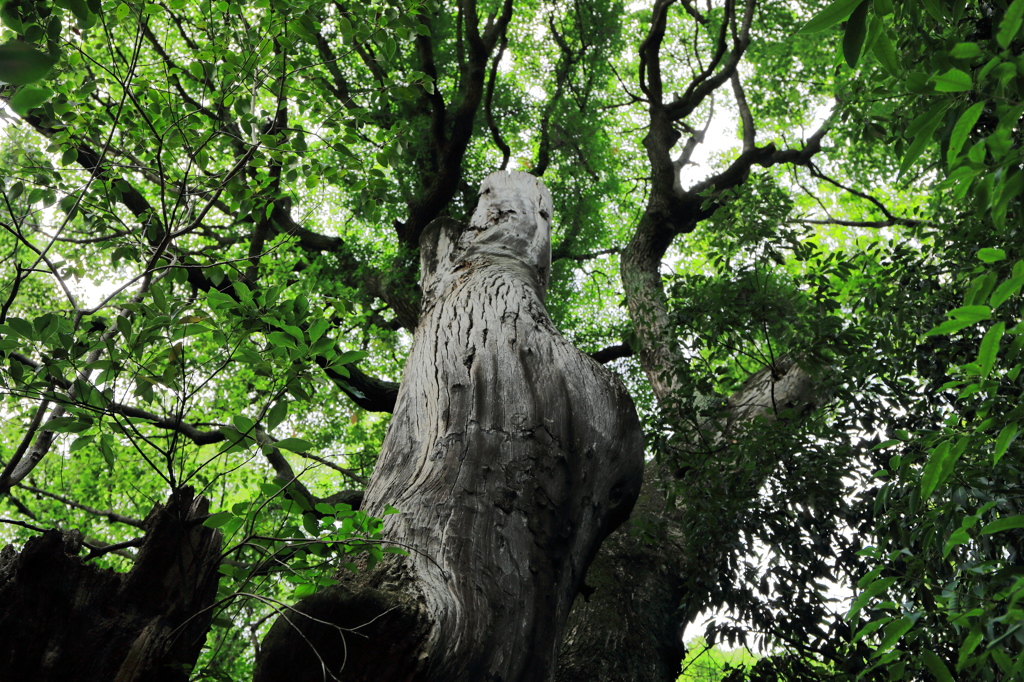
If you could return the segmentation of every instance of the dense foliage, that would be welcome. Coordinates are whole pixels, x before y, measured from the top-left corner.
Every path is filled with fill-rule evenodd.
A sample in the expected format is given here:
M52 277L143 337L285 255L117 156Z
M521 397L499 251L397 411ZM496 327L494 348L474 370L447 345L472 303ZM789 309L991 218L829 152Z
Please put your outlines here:
M246 679L258 640L282 606L337 580L337 568L372 565L393 548L358 506L380 445L418 313L417 248L420 232L436 216L467 217L480 179L494 168L518 169L542 176L555 200L551 315L565 336L622 373L647 424L649 473L670 512L631 532L667 559L651 570L680 575L686 598L668 608L685 620L715 610L707 641L756 642L772 653L737 675L757 679L1015 679L1024 667L1024 511L1021 507L1022 259L1024 0L879 0L620 3L552 0L490 2L274 0L218 1L9 0L0 11L1 115L0 364L3 537L17 545L47 527L81 528L92 561L124 570L150 506L187 484L214 500L208 521L227 536L215 625L193 679ZM814 381L808 393L741 424L727 396L742 395L750 375L795 363Z

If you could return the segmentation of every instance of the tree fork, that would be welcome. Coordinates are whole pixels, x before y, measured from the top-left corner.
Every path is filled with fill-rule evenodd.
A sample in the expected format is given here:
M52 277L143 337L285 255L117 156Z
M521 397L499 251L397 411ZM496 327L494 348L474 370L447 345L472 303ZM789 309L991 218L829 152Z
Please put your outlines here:
M566 341L553 326L542 303L549 276L551 197L541 181L529 174L498 172L483 181L479 204L468 227L444 218L431 223L420 241L423 308L390 427L363 505L368 513L382 516L388 503L401 511L386 519L386 539L412 551L408 557L389 555L382 565L298 604L272 627L258 657L256 682L340 679L544 681L551 679L563 626L585 573L602 540L627 517L639 493L643 467L643 434L630 397L617 377ZM381 663L392 667L389 676L380 672Z

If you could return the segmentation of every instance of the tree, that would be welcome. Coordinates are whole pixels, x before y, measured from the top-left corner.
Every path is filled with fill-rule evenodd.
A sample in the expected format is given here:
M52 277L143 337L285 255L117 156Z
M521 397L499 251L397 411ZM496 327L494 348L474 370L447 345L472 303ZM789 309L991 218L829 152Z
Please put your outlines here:
M78 535L46 535L47 560L96 583L94 562L140 571L148 547L159 546L171 565L195 556L159 532L163 518L180 534L200 526L222 574L217 594L196 588L206 573L172 572L173 598L148 617L203 613L179 645L146 648L127 635L105 656L124 679L242 679L256 662L256 679L676 679L683 656L681 626L707 608L731 608L742 624L714 626L706 635L742 642L751 628L787 650L760 660L752 675L814 669L841 677L926 668L935 676L971 665L986 619L924 600L919 612L879 599L885 589L936 590L950 563L904 540L941 526L1002 576L1011 574L1017 551L985 538L1018 531L1012 509L1019 458L1012 410L970 431L944 393L951 366L988 377L1015 315L971 339L981 299L1017 302L1021 286L1010 258L1021 193L1015 53L1024 4L836 2L797 8L770 0L698 4L657 0L651 8L586 2L341 3L337 2L11 2L4 4L0 79L9 82L3 248L4 460L0 480L12 534L78 528L88 555L71 559ZM1001 579L988 583L1006 609L976 663L1011 674L1018 587ZM29 545L0 562L0 592L33 606ZM976 620L955 661L956 624L915 664L926 622L937 631L944 612ZM986 208L959 212L930 169L937 151L950 160L951 178L975 183L953 197ZM998 400L1020 395L1010 350L998 386L974 382L993 402L972 409L984 421ZM735 123L737 147L705 160L697 154L722 112ZM829 610L826 580L854 584L866 588L848 619ZM899 584L901 548L927 568ZM193 486L213 505L174 515ZM75 649L56 639L51 658L74 670ZM983 531L954 536L961 508ZM972 272L979 245L994 274ZM998 470L956 468L987 456ZM924 338L949 312L958 324ZM5 641L39 634L6 626ZM941 488L955 473L969 493ZM644 421L645 459L633 401ZM870 475L885 467L898 485Z

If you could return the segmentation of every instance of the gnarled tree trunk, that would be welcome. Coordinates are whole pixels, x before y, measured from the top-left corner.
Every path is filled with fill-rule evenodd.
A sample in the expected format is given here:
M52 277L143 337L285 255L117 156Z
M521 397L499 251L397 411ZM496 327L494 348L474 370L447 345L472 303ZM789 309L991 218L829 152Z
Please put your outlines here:
M578 598L569 618L558 662L557 682L618 682L625 679L646 682L672 682L678 678L685 651L682 639L683 631L695 614L685 608L692 589L703 590L702 580L716 580L716 568L728 552L736 551L738 519L719 519L715 541L696 545L680 531L688 511L686 499L668 506L662 490L674 473L656 462L647 464L643 491L630 520L608 538L587 574L587 594ZM782 411L801 417L828 399L824 388L788 355L750 377L729 400L721 421L708 426L707 432L718 444L733 437L759 419L774 421ZM735 469L742 470L747 496L755 493L777 463L769 458L753 467L720 466L713 462L692 474L707 480L708 495L723 494L735 484ZM728 461L725 451L717 456Z
M206 498L194 498L190 487L174 492L165 506L157 505L146 520L147 533L132 570L125 575L93 566L77 556L82 546L80 533L53 530L28 541L20 554L9 545L0 552L0 679L13 681L59 682L186 682L210 628L219 575L221 532L201 525L209 507Z
M643 465L641 429L631 399L617 378L561 337L542 304L549 274L551 198L540 180L528 174L498 172L483 181L479 204L468 228L444 218L431 224L421 239L423 307L390 429L363 504L368 513L381 515L388 503L402 512L387 518L387 539L412 551L410 557L390 557L381 567L296 605L296 613L274 624L261 649L256 678L260 681L348 680L541 681L551 678L564 623L587 568L604 537L628 516L639 492Z

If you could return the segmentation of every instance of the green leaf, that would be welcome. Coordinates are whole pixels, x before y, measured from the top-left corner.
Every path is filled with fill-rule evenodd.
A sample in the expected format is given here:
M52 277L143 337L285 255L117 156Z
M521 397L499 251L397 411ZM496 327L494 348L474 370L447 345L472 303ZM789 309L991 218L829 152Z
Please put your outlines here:
M849 18L844 36L842 48L847 64L852 68L856 67L863 47L867 31L867 17L870 0L864 0L852 13Z
M1000 23L1000 27L996 37L999 44L1004 49L1008 48L1019 32L1024 16L1024 0L1014 0L1007 10Z
M872 46L872 50L879 63L889 74L895 78L901 78L903 70L891 41L884 27L879 33L875 41Z
M8 326L17 334L28 340L35 340L35 329L31 323L21 318L11 317L6 320Z
M922 650L922 659L931 674L935 677L937 682L954 682L954 679L946 665L940 657L929 649Z
M980 643L984 638L984 634L978 624L976 623L970 634L965 639L959 651L957 668L962 669L967 660Z
M0 81L13 85L26 85L38 81L47 76L57 59L40 51L28 44L18 41L10 41L0 46Z
M991 318L991 310L989 306L985 305L968 305L946 312L947 316L957 320L966 321L973 323L989 319Z
M830 28L848 18L855 9L862 4L862 0L838 0L825 7L815 15L801 28L799 32L804 33L818 32Z
M123 2L117 6L115 12L116 20L119 22L124 20L130 12L129 6Z
M1016 437L1018 429L1018 422L1012 422L1005 425L997 436L993 453L993 466L995 466L1007 451L1010 445Z
M981 376L986 377L993 369L1001 340L1005 331L1005 323L999 321L989 329L984 336L980 345L977 361L981 369Z
M287 416L289 401L281 399L269 411L267 417L267 424L266 428L269 430L276 428Z
M236 415L238 414L232 416L232 423L239 433L246 434L251 433L254 427L254 423L252 419L243 415Z
M945 467L945 463L950 454L950 445L949 441L944 441L931 450L926 464L923 471L921 480L922 498L927 500L942 481L942 474Z
M89 10L87 3L83 0L69 0L68 7L75 16L80 26L87 28L91 27L95 22L94 16Z
M970 75L960 69L952 68L947 71L934 77L935 81L934 86L936 91L943 92L962 92L971 90L973 86Z
M907 137L914 139L906 151L900 165L899 176L903 176L921 155L927 146L931 144L933 133L941 121L949 102L940 101L925 112L914 119L907 128Z
M325 332L329 326L329 322L323 318L319 318L310 325L308 330L311 342L317 341Z
M1024 515L1014 515L1012 516L1005 516L984 526L981 530L981 534L988 535L1003 531L1024 528Z
M926 10L935 20L941 24L945 23L947 19L943 7L946 0L921 0Z
M203 525L210 528L219 528L236 516L229 511L224 511L213 514L204 521Z
M995 290L990 297L989 304L993 310L997 309L999 306L1011 297L1017 295L1024 284L1024 275L1018 275L1007 280L1000 284Z
M366 357L367 353L363 351L348 351L338 355L332 362L332 364L337 364L342 365L356 362Z
M293 349L297 348L296 342L292 336L284 333L275 331L270 333L267 338L270 343L276 347L284 347Z
M99 441L99 449L109 470L113 471L115 465L116 459L111 442L112 437L108 434L104 434Z
M971 42L962 42L957 44L950 50L950 55L955 58L962 59L970 59L981 55L981 50L977 43Z
M977 253L977 257L985 263L991 263L1000 261L1006 259L1006 254L1003 249L995 248L982 248Z
M49 420L45 423L43 428L47 430L59 433L78 433L86 430L93 425L90 423L81 421L77 418L73 417L57 417Z
M263 494L269 498L273 498L283 490L283 486L277 483L268 482L264 481L265 482L260 482L258 486Z
M985 107L985 101L981 101L973 105L961 114L955 125L951 134L947 156L947 162L950 167L959 155L970 134L973 130Z
M305 336L301 328L297 327L293 325L286 325L281 325L282 329L289 334L294 338L300 343L304 343L305 339Z
M316 586L312 583L300 583L295 588L293 597L296 599L300 599L311 595L316 592Z
M885 629L883 637L874 654L876 656L880 655L895 645L897 641L913 627L914 622L909 616L891 621Z
M89 445L96 439L96 435L86 435L78 437L69 448L69 453L73 453Z
M287 438L272 444L279 448L299 453L309 451L312 447L312 443L300 438Z
M23 117L27 115L29 111L40 106L48 100L53 94L53 90L44 86L27 85L20 88L9 101L9 105L14 112Z

